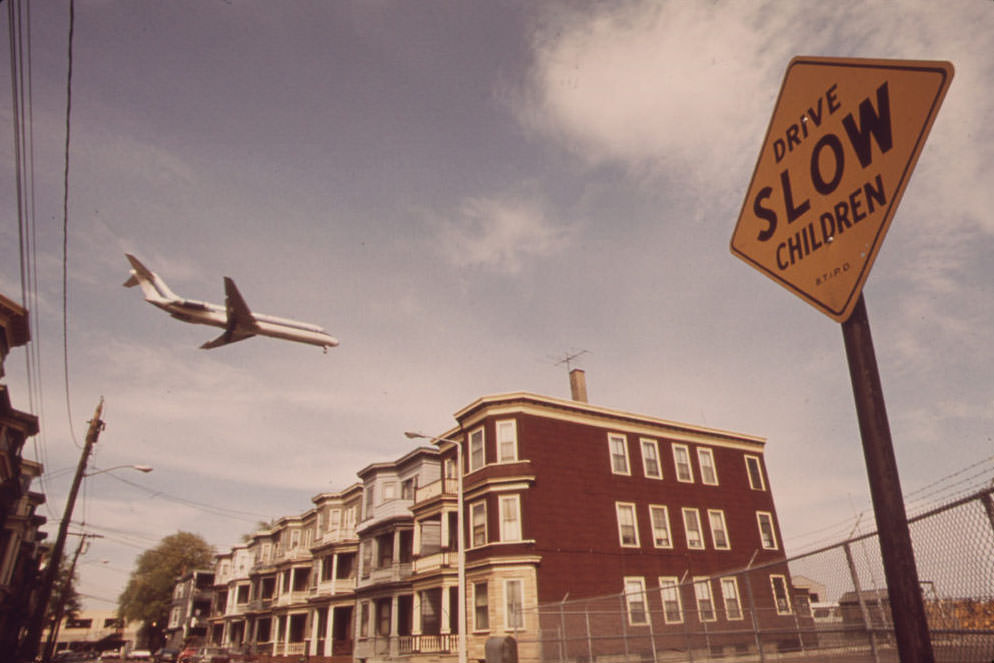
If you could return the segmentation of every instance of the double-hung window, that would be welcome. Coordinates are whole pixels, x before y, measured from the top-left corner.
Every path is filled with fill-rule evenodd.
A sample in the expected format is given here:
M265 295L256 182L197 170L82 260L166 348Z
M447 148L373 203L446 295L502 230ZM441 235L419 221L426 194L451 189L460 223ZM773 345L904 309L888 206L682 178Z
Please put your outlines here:
M520 541L522 537L521 528L520 505L520 496L516 494L514 495L507 495L499 497L500 513L500 541Z
M630 625L644 625L648 623L647 602L644 577L625 577L624 581L626 605L627 605L628 621Z
M524 626L524 617L523 612L524 604L523 581L519 579L509 579L504 581L505 611L505 626L507 630L521 630Z
M694 481L689 451L687 445L677 444L672 445L677 480L681 482L686 482L690 483Z
M756 456L746 455L745 460L750 487L752 489L761 491L765 490L765 484L763 476L760 458Z
M518 460L517 448L516 421L512 419L510 420L504 420L496 422L498 462L514 462Z
M687 547L691 549L704 549L705 545L702 530L699 511L695 508L683 508L682 511Z
M479 582L473 584L474 631L484 631L489 629L489 615L488 586L488 582Z
M711 448L702 447L698 449L698 461L700 469L701 479L702 483L708 485L718 485L718 480L713 451Z
M759 530L761 545L763 549L772 550L776 550L778 547L773 522L772 514L767 512L757 512L757 521Z
M611 433L608 435L611 469L613 474L630 475L630 470L627 446L627 439L625 435Z
M639 542L635 504L617 502L616 507L620 545L623 547L639 547Z
M640 441L642 453L644 476L648 478L663 479L658 450L658 444L656 440L643 438Z
M786 579L784 575L771 575L770 578L773 596L777 612L777 614L791 614L791 608Z
M660 505L649 505L653 536L653 545L657 548L671 548L673 547L667 507Z
M679 579L675 577L660 577L659 581L664 620L666 624L683 623L682 603L680 593Z
M485 463L485 446L484 429L481 427L470 433L469 438L470 443L469 448L470 452L469 457L469 471L471 472L483 467Z
M699 620L702 622L709 622L716 621L716 616L714 608L713 595L709 578L694 578L694 588Z
M708 510L708 516L712 537L712 541L715 549L724 550L730 549L730 545L725 517L723 510Z
M738 589L737 579L734 577L721 578L720 582L725 609L726 617L729 621L741 620L743 617Z
M487 529L486 522L487 518L486 507L486 503L482 500L472 504L470 508L471 534L472 546L475 547L487 544Z

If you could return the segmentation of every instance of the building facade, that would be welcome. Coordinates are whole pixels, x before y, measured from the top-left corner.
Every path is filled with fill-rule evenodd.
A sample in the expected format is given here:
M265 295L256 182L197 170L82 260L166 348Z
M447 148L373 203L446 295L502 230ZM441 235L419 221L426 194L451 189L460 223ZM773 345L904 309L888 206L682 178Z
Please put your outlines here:
M168 624L165 630L167 649L181 649L188 644L199 644L206 641L208 633L208 616L212 613L214 574L212 570L195 570L181 577L177 582L174 589Z
M372 464L357 472L361 482L343 492L318 495L310 512L280 519L272 529L258 532L244 550L253 561L247 574L226 577L218 566L216 589L229 597L215 602L213 643L276 659L309 656L311 660L408 661L415 663L457 658L461 603L464 611L468 660L483 660L488 639L513 635L525 643L553 626L544 623L538 606L586 597L623 596L626 632L649 634L700 627L710 633L709 647L721 649L721 632L744 629L746 591L762 628L795 626L791 584L764 457L765 439L587 404L579 389L571 401L521 392L481 397L455 413L455 426L434 438L437 446L416 448L396 461ZM218 557L219 565L231 564L242 548ZM747 577L733 572L749 567L763 570ZM538 644L535 652L521 652L522 657L542 658ZM244 600L230 600L231 592L244 593ZM232 626L239 619L247 620L244 629ZM464 544L459 546L460 517ZM460 583L460 555L465 578Z

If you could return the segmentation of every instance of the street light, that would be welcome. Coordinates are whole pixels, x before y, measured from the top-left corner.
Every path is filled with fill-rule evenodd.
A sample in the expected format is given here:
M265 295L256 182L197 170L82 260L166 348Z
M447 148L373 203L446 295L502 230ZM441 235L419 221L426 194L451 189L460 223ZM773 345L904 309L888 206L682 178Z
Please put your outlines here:
M458 625L458 663L467 663L466 622L466 585L465 568L464 503L462 446L461 442L442 437L432 436L417 432L404 432L405 436L409 439L427 439L436 445L443 442L455 446L457 458L457 509L458 513L457 524L457 577L459 598L457 603Z
M148 465L132 464L124 464L115 466L89 473L82 475L87 478L115 470L120 469L133 469L145 473L151 472L154 468Z

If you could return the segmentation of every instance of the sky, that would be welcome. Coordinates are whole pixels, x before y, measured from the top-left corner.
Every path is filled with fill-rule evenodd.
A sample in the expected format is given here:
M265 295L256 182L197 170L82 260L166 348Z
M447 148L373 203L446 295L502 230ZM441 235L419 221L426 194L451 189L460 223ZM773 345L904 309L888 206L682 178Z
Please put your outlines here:
M138 554L177 530L193 531L224 552L265 519L307 511L315 494L347 487L369 463L394 460L413 448L403 431L444 432L455 422L451 414L483 395L519 391L569 398L566 356L585 371L592 404L767 438L766 461L788 554L832 543L872 523L869 490L840 325L730 254L729 245L789 60L799 55L951 61L956 73L864 290L895 450L909 511L916 512L987 483L994 474L994 261L994 196L989 169L994 161L994 2L520 2L84 1L74 7L67 217L63 213L70 6L61 0L31 7L33 205L32 380L24 347L10 353L6 379L14 406L40 415L42 431L24 453L44 462L47 526L53 539L88 422L102 396L104 424L90 469L145 463L153 473L117 470L85 479L72 530L99 533L81 559L80 587L91 609L112 609ZM332 350L260 337L205 352L197 347L219 330L176 322L125 287L127 252L137 255L181 296L223 304L223 276L231 276L254 311L318 323L342 341ZM0 292L21 302L14 140L9 128L0 141ZM2 49L0 122L13 126L8 52Z

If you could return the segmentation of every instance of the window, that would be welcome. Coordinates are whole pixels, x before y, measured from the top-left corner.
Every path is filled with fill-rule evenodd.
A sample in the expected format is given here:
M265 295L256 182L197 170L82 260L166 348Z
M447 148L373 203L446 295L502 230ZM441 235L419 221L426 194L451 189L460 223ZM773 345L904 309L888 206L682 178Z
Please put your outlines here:
M474 630L479 631L484 631L489 629L488 582L473 583Z
M713 450L709 448L698 448L698 458L702 483L708 485L718 485L718 479L714 459Z
M740 620L743 618L736 577L727 577L720 580L722 595L724 602L726 617L729 621Z
M360 611L360 637L364 638L368 637L369 613L370 606L368 601L361 602Z
M632 503L622 503L618 502L616 506L619 534L620 545L624 547L638 547L639 543L635 505Z
M444 477L447 479L456 479L455 462L452 458L447 458L444 462Z
M673 453L677 480L681 482L694 482L688 447L685 445L673 444Z
M698 510L694 508L683 508L682 512L686 537L686 543L688 548L695 549L704 549L705 547L701 526L700 517Z
M182 614L182 608L178 607L173 607L170 612L169 623L169 628L174 629L178 627L180 623ZM107 625L105 624L104 628L107 628Z
M781 575L771 575L770 577L774 601L776 606L777 613L782 615L791 613L791 609L786 580L785 576Z
M471 472L483 467L485 463L485 446L484 431L482 427L477 429L470 434L470 444L469 471Z
M705 578L695 578L694 583L695 601L696 599L699 620L702 622L709 622L716 621L716 616L714 608L712 591L709 579Z
M520 510L520 495L506 495L499 498L500 514L500 541L520 541L522 537L521 529Z
M653 545L657 548L673 548L668 515L668 511L667 506L651 505L649 506L653 535Z
M337 533L341 525L341 509L334 509L329 512L328 530L333 533Z
M480 546L485 545L487 541L486 518L486 503L482 500L471 505L470 511L472 546Z
M523 581L516 579L505 580L504 590L505 598L505 624L507 630L519 630L524 627L523 608Z
M382 499L384 502L390 500L396 499L396 481L387 481L383 483L382 494Z
M762 548L770 550L774 550L778 548L775 532L773 524L773 519L771 514L767 512L757 512L757 519Z
M627 447L627 439L623 434L608 434L611 469L614 474L630 475L630 471Z
M659 577L659 583L661 590L660 594L663 607L663 613L665 624L683 623L682 604L680 594L679 580L675 577Z
M373 514L374 494L374 486L371 484L365 488L365 501L364 518L371 518Z
M662 474L658 451L658 445L656 440L642 438L640 441L641 445L644 476L648 478L663 479Z
M416 482L416 477L411 477L401 482L401 499L408 500L413 500L415 496Z
M362 557L361 561L362 567L362 578L368 578L371 572L372 562L372 543L369 539L362 542Z
M643 625L648 623L647 608L647 603L644 578L640 577L627 577L624 579L625 595L627 607L629 625Z
M708 510L708 516L712 537L713 544L716 549L725 550L730 549L730 545L724 513L720 510Z
M517 449L516 420L510 420L498 421L496 424L498 462L513 462L517 460Z
M751 489L762 491L766 489L759 457L748 455L744 457L747 468L747 472Z
M391 625L391 599L381 599L376 601L376 634L380 636L386 636L390 635Z

